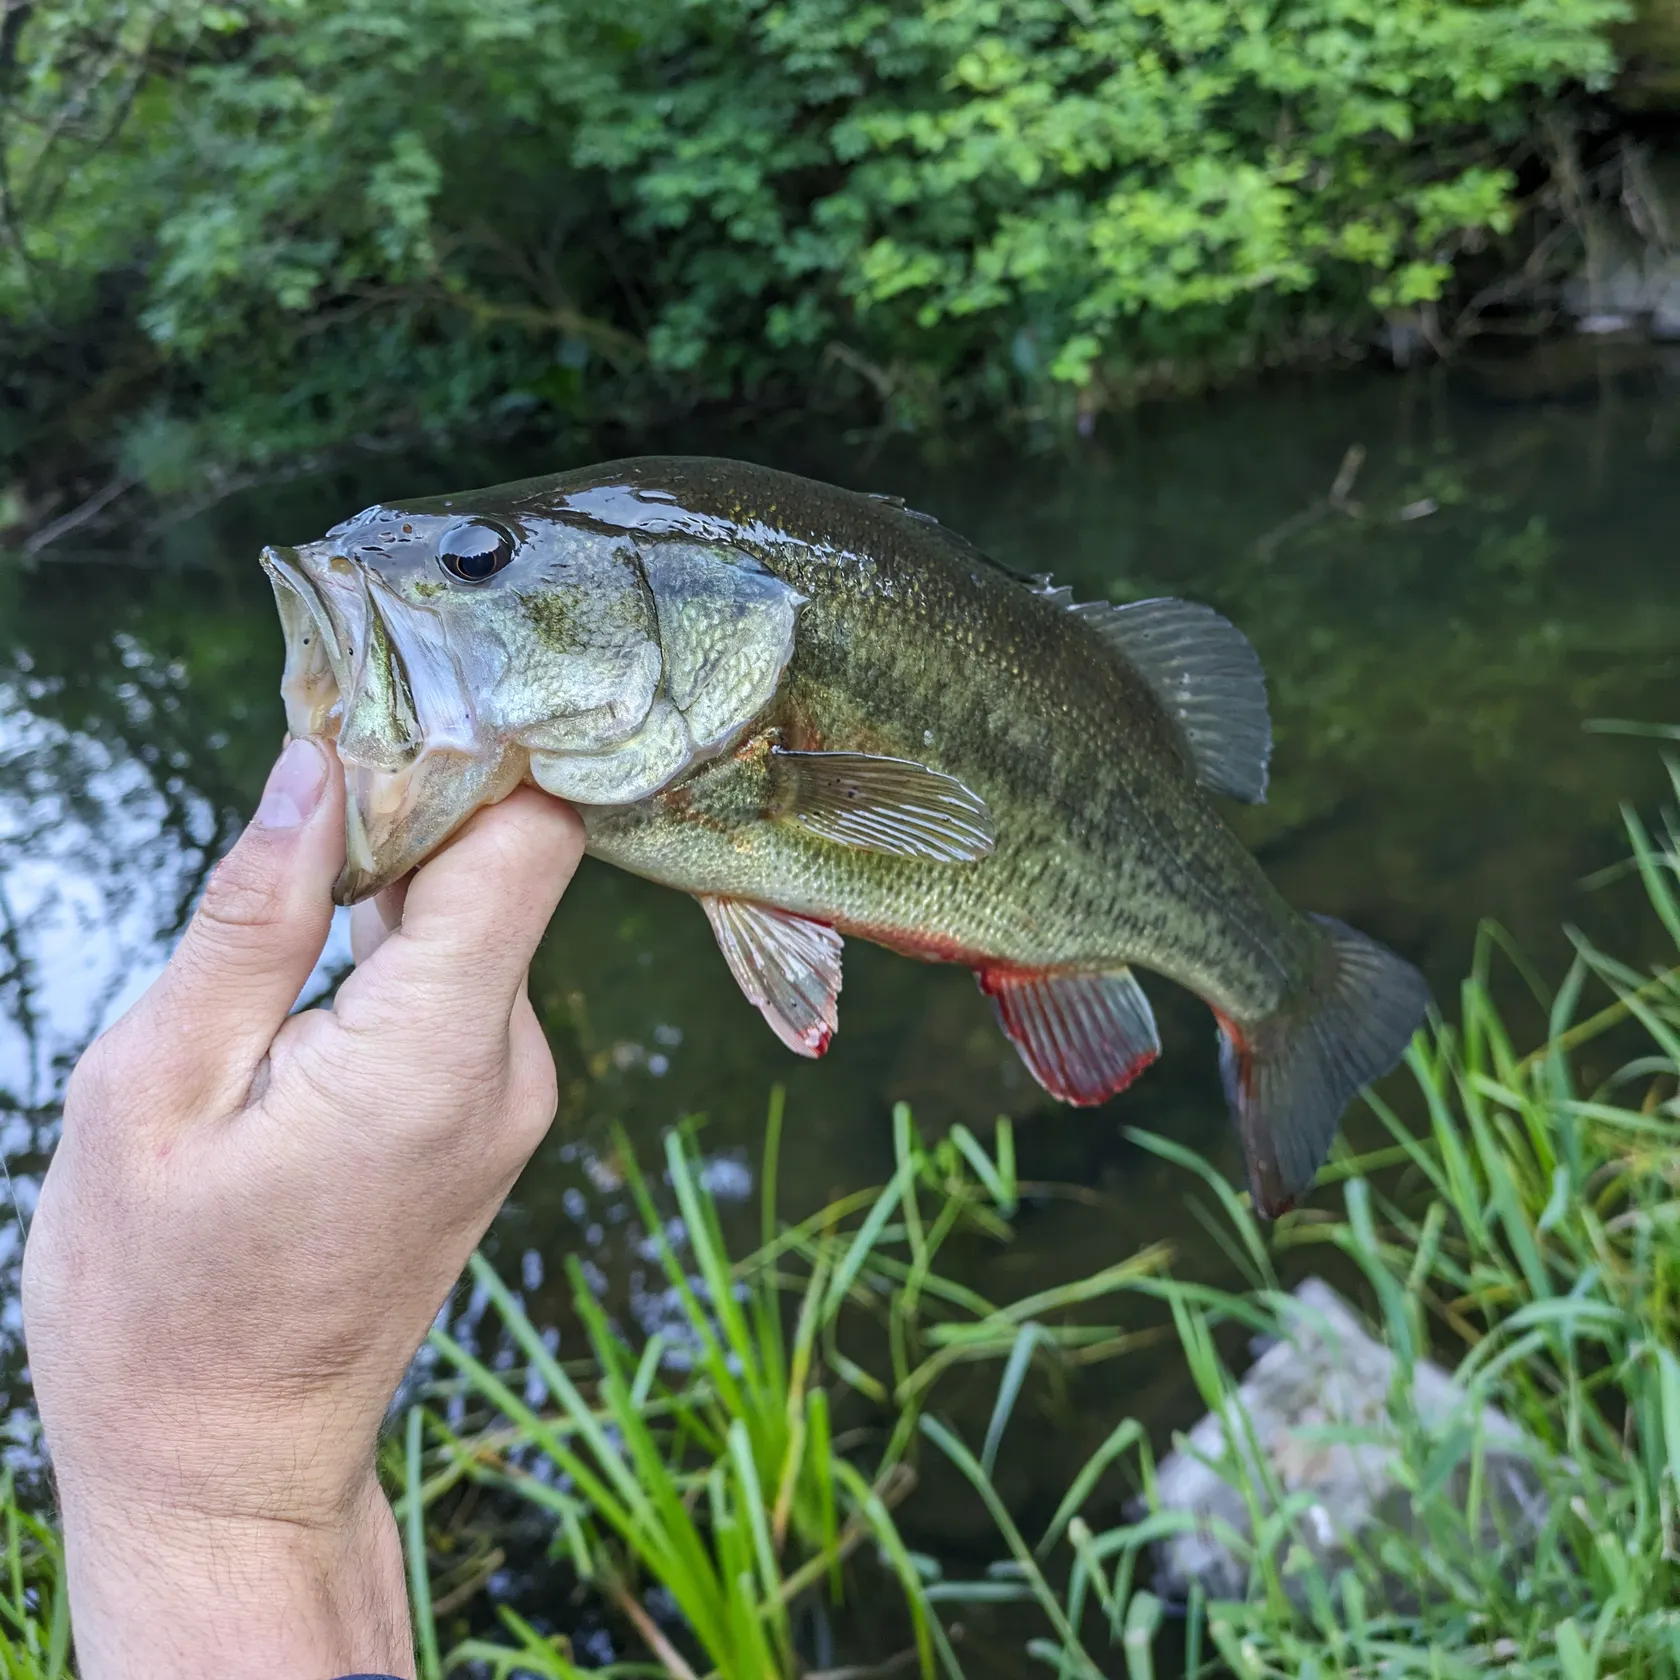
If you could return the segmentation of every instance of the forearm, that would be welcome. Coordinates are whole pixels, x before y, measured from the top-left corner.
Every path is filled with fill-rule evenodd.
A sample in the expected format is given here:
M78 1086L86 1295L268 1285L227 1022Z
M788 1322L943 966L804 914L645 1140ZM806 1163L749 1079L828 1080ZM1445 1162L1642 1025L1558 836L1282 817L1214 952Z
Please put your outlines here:
M188 1517L179 1513L125 1509L120 1500L65 1493L64 1519L73 1627L81 1680L263 1680L325 1680L361 1670L410 1677L415 1671L401 1548L391 1511L371 1477L364 1497L342 1525L326 1529L264 1519Z

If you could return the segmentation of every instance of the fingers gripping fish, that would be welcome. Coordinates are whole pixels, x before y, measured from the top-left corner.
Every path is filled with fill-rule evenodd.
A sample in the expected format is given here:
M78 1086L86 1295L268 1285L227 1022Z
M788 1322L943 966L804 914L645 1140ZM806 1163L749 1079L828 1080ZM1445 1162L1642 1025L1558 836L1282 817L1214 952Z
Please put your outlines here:
M264 552L288 645L283 691L292 732L335 734L349 793L342 903L366 897L415 868L475 810L528 780L578 805L596 856L698 897L739 986L791 1050L820 1056L836 1030L843 937L862 937L917 958L969 966L1037 1082L1062 1101L1092 1105L1124 1089L1160 1052L1154 1019L1132 967L1154 969L1203 996L1219 1021L1222 1068L1257 1207L1275 1215L1312 1181L1352 1094L1394 1065L1423 1016L1428 994L1417 970L1348 927L1289 908L1219 816L1210 795L1262 799L1271 744L1264 679L1253 649L1225 618L1192 602L1077 603L1047 578L1022 579L903 504L729 461L645 457L465 494L372 507L308 546Z

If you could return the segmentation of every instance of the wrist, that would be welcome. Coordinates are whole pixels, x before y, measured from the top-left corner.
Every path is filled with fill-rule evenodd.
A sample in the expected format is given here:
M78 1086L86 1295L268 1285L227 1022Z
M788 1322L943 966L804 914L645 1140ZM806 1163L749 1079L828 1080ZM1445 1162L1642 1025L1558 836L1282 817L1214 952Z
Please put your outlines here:
M371 1473L362 1489L331 1522L306 1523L263 1517L216 1515L61 1487L69 1592L81 1680L133 1680L168 1672L174 1680L293 1680L324 1680L359 1671L411 1677L414 1667L402 1552L392 1512Z

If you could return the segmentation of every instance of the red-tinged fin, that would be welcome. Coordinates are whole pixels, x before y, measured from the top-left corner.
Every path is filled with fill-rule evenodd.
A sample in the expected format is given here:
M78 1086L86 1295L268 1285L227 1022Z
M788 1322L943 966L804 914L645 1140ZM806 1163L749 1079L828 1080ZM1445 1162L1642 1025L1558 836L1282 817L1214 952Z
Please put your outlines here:
M912 761L857 752L804 752L775 748L770 758L772 814L789 816L807 830L834 843L905 858L948 863L972 862L989 855L995 847L995 830L987 803L956 779Z
M1159 1041L1150 1005L1128 969L1101 974L1034 973L1017 969L988 968L975 973L981 989L992 999L1002 1026L1038 1083L1055 1098L1083 1107L1099 1103L1125 1089L1159 1055Z
M721 951L744 995L757 1006L780 1040L797 1054L816 1059L826 1051L837 1026L837 1000L842 978L842 937L831 927L772 907L737 899L701 895L699 901L707 915Z
M1327 1155L1342 1114L1354 1094L1397 1064L1424 1018L1430 998L1425 980L1413 966L1362 934L1329 917L1310 917L1327 939L1322 977L1302 996L1271 1017L1243 1024L1217 1014L1221 1035L1221 1067L1228 1101L1243 1143L1254 1205L1265 1218L1279 1217L1310 1186Z

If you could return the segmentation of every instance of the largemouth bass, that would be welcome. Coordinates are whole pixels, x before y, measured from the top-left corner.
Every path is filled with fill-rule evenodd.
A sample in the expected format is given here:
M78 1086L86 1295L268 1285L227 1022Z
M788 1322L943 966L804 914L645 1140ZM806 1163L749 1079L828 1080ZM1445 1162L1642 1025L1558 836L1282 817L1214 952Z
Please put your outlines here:
M844 935L971 969L1032 1074L1057 1099L1093 1105L1124 1089L1160 1052L1155 1022L1132 965L1159 971L1207 1000L1218 1021L1224 1079L1258 1209L1276 1215L1312 1181L1353 1093L1395 1064L1424 1015L1428 993L1417 970L1351 928L1289 907L1219 816L1211 794L1262 799L1271 745L1263 672L1245 637L1211 608L1177 600L1079 604L1048 578L1021 578L903 503L724 460L641 458L461 494L371 507L308 546L264 551L288 646L283 691L290 731L335 736L349 791L343 904L371 895L421 863L472 813L528 780L578 805L594 855L698 897L736 981L792 1051L820 1056L836 1028Z

